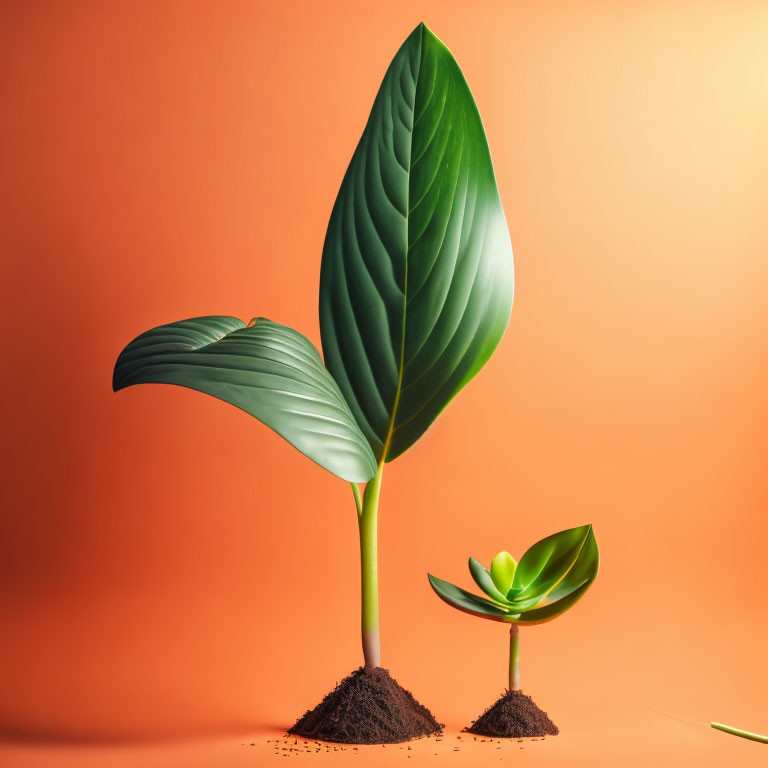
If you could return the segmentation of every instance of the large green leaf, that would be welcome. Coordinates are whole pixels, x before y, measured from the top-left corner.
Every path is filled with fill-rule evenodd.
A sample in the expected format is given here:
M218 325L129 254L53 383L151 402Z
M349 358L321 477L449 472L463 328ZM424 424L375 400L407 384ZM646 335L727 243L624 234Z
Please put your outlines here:
M324 366L315 347L302 334L261 317L249 325L234 317L210 316L185 320L157 327L137 337L120 354L114 370L113 387L116 391L135 384L150 383L175 384L206 393L237 406L270 427L312 460L334 474L348 481L366 481L375 474L376 464L372 451L356 423L336 383Z
M448 49L422 23L405 41L387 70L364 131L342 183L330 220L323 252L320 292L320 320L325 363L337 381L377 458L394 459L415 442L460 389L479 371L500 341L510 315L513 293L513 268L511 244L482 123L465 79Z

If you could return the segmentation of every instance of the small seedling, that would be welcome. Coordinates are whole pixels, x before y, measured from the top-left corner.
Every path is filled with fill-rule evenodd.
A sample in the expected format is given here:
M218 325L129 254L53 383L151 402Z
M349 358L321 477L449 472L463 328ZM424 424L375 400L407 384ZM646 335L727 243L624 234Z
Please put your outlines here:
M596 577L599 567L599 552L592 526L586 525L556 533L541 540L528 549L518 562L505 550L494 556L489 570L473 557L469 557L469 569L473 579L487 597L480 597L428 573L430 584L439 597L450 605L469 614L510 624L510 642L508 692L519 691L519 626L540 624L552 620L573 606L585 593ZM541 735L538 733L504 733L483 731L488 735ZM506 701L509 706L506 693L493 709ZM527 701L526 706L533 705L528 697L524 697ZM518 704L523 700L517 697Z

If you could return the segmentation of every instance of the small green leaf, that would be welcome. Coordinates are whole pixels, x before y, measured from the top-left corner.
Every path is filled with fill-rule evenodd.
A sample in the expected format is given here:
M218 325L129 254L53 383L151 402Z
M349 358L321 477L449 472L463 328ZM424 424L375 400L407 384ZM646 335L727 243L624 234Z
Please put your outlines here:
M548 621L560 615L573 606L585 593L596 577L599 569L599 552L595 536L591 526L587 526L589 530L575 561L554 586L544 595L533 599L535 602L532 606L529 600L524 603L519 600L514 601L512 610L521 611L520 624L536 624Z
M433 589L440 598L453 607L470 614L498 621L512 621L516 616L511 615L500 606L486 599L472 594L448 582L428 574L429 581Z
M576 603L585 593L596 577L599 569L599 551L591 524L557 533L533 545L525 554L515 570L515 561L507 552L501 552L494 559L490 573L474 558L469 559L470 572L476 582L496 603L472 594L449 583L429 575L430 583L437 594L450 605L467 613L509 623L531 625L546 622L562 614ZM504 587L513 582L504 599L500 587Z
M568 571L563 577L547 594L547 602L554 602L570 595L578 589L585 583L594 581L599 569L599 552L593 529L590 524L588 534L576 560Z
M474 580L477 584L489 597L498 602L505 605L509 605L509 600L496 587L488 571L479 561L472 557L469 557L469 570Z
M294 330L259 317L250 327L235 317L209 316L185 320L157 327L142 334L125 347L118 358L113 375L113 389L117 391L134 384L159 383L179 385L211 395L236 406L261 421L318 464L343 479L356 482L368 481L376 471L376 462L367 440L358 427L342 394L311 342Z
M498 590L505 595L506 595L512 586L517 567L517 562L508 552L502 551L495 556L492 561L490 571L490 576Z
M591 531L591 524L556 533L541 540L528 549L521 559L514 577L513 587L521 589L515 598L518 600L525 600L538 596L542 598L559 582L575 563Z

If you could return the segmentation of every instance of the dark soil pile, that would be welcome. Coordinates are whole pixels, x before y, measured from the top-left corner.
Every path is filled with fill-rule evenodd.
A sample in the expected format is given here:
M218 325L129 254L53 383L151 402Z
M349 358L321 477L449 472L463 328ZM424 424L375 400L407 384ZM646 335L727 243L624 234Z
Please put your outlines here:
M423 736L441 732L443 725L437 722L429 710L415 700L411 693L403 688L392 678L387 670L379 667L361 667L346 678L313 709L305 713L288 732L308 739L355 744L372 744L399 743Z
M539 708L530 697L518 690L506 691L496 703L484 712L466 731L478 735L518 738L525 737L539 737L547 735L557 735L560 731L543 710Z

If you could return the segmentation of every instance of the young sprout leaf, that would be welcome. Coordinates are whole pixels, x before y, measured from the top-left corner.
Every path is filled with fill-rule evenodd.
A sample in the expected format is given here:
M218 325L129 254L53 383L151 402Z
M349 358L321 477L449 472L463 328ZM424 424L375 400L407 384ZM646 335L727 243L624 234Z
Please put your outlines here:
M535 544L524 555L515 569L515 559L507 552L501 552L494 559L489 573L476 558L469 558L470 573L477 584L495 603L473 594L429 574L429 580L435 592L446 602L462 611L486 618L518 624L538 624L557 617L574 605L583 595L595 579L599 568L599 551L591 524L552 535ZM507 587L506 597L501 591Z
M553 586L548 587L553 578L548 567L543 570L550 574L541 584L535 582L519 597L513 601L511 610L520 611L520 618L517 623L527 625L543 623L557 617L573 606L585 593L596 577L599 569L599 551L592 527L591 525L571 531L586 530L586 535L574 562L562 572ZM550 537L542 541L555 540L568 551L572 542L572 535L561 538ZM562 557L555 554L547 563L568 561L569 557ZM532 595L526 600L525 593ZM528 551L535 550L537 544ZM522 565L525 554L521 560Z
M440 598L453 607L470 614L499 621L511 621L510 613L498 605L484 598L479 597L448 582L428 574L429 583Z
M367 481L376 472L376 462L368 443L356 423L336 383L323 364L318 352L309 340L294 330L259 317L250 327L235 317L209 316L185 320L157 327L142 334L128 344L118 357L113 376L113 389L117 391L134 384L159 383L179 385L208 394L238 407L261 421L318 464L343 479L358 482Z
M599 569L599 552L593 530L589 525L589 532L576 560L570 568L554 586L529 609L528 603L524 606L515 601L513 603L514 609L521 611L520 624L536 624L545 622L557 617L573 606L585 593L596 577Z
M463 74L448 48L421 23L401 46L385 74L366 125L343 180L331 215L323 250L320 285L320 322L324 358L378 459L393 460L416 442L449 402L483 366L499 343L510 316L513 294L512 248L481 119Z
M506 595L512 586L514 577L517 567L517 562L508 552L502 551L494 557L491 564L490 573L493 582L499 591Z
M599 552L593 530L589 525L589 532L576 560L570 568L546 595L547 602L551 603L569 596L585 583L593 581L599 571Z
M564 576L575 564L591 532L591 524L559 532L547 537L538 542L525 552L521 559L514 578L513 586L521 590L516 596L517 601L536 597L543 598Z
M471 556L469 559L469 569L472 576L477 585L492 599L502 604L509 605L510 603L506 596L496 588L491 576L488 571L481 563Z

